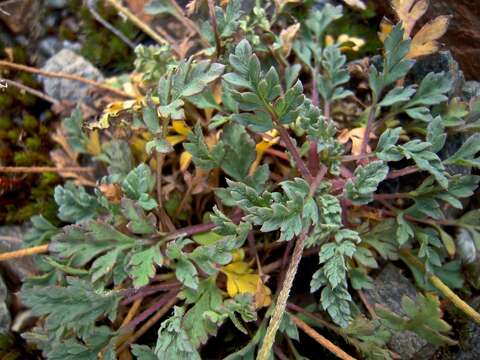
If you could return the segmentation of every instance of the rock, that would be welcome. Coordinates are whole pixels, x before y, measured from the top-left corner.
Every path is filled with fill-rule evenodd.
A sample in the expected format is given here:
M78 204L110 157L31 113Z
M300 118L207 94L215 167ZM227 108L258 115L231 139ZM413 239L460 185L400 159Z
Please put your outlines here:
M440 15L451 15L452 17L447 33L441 40L445 47L451 50L454 57L459 63L468 80L480 80L480 62L477 61L480 56L480 0L436 0L430 2L429 9L426 14L422 19L422 25ZM385 14L393 21L394 17L388 1L382 0L374 0L370 2L377 6L379 12Z
M463 87L465 83L465 79L457 61L453 57L450 51L440 51L440 52L418 59L408 76L408 79L414 83L419 84L426 75L431 72L438 73L443 72L449 75L452 79L452 88L449 94L450 97L461 96Z
M27 278L38 273L38 270L34 262L32 257L25 257L0 263L0 267L5 270L5 273L11 281L18 284L22 282ZM23 243L22 238L24 233L26 232L27 226L2 226L0 229L0 252L4 252L13 251L23 247Z
M374 288L365 292L368 301L373 305L379 304L387 307L397 314L402 315L401 302L403 296L407 296L414 300L416 296L415 286L405 277L401 274L400 270L391 264L388 264L374 280ZM424 339L412 332L395 332L388 344L389 348L400 355L401 359L410 359L415 358L415 354L423 348L428 343Z
M58 72L63 72L74 75L78 75L90 79L98 81L103 81L103 76L99 70L83 57L67 49L63 49L47 60L47 61L41 69L45 71ZM50 96L59 100L66 100L75 102L87 99L88 93L90 86L86 84L70 80L55 78L40 77L46 93Z
M75 52L81 50L81 44L73 42L66 40L61 40L54 36L49 36L39 41L38 45L38 49L41 53L43 55L49 58L53 56L59 52L63 49L67 49Z
M479 97L480 97L480 82L476 81L467 81L464 85L464 86L462 90L462 98L468 101L474 98Z
M11 321L11 319L9 311L7 304L8 291L4 281L2 277L0 275L0 334L4 334L10 331Z

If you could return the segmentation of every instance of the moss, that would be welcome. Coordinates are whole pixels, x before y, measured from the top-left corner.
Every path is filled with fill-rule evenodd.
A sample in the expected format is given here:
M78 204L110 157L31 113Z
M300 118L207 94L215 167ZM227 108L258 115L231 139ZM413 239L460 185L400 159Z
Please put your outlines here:
M2 108L4 109L12 106L13 102L13 98L10 96L5 92L1 93L0 91L0 108Z
M28 153L26 152L16 152L14 156L14 161L15 165L20 166L27 166L32 165L32 160Z
M10 129L7 134L8 139L12 141L12 142L16 142L18 140L20 133L18 129L14 128L12 129Z
M41 139L37 136L33 136L31 137L26 139L25 144L27 150L32 151L39 151L42 145Z
M23 127L28 130L33 130L37 128L38 126L38 121L31 115L30 114L26 114L23 118Z
M12 123L11 119L7 116L0 116L0 128L1 130L5 130L9 129L12 125Z
M113 36L111 32L96 21L90 13L87 7L82 5L81 1L74 0L69 3L70 11L81 20L82 38L82 45L81 54L95 65L106 70L111 70L118 72L132 69L134 54L132 49L116 36ZM107 6L101 2L97 2L96 8L99 14L127 37L132 40L138 36L139 32L135 26L128 21L125 21L119 16L114 8ZM65 39L72 40L73 32L69 29L61 26L60 35Z

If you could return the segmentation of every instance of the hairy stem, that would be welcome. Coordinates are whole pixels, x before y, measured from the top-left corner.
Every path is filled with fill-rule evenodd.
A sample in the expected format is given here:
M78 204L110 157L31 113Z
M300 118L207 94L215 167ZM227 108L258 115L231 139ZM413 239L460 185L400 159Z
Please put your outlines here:
M275 340L275 337L286 309L287 302L290 292L302 255L306 237L308 236L308 230L302 233L297 240L293 252L292 258L286 273L282 288L278 296L273 313L268 326L262 345L257 356L257 360L268 360L270 356L271 350Z
M48 244L43 244L45 245L41 245L28 248L21 249L14 251L2 253L0 255L0 261L3 261L15 259L32 255L37 254L45 253L49 251Z
M312 183L313 177L310 171L305 164L305 163L301 157L297 148L294 144L287 130L281 124L277 124L276 128L279 132L281 138L285 144L286 147L291 154L300 172L304 178L307 182Z

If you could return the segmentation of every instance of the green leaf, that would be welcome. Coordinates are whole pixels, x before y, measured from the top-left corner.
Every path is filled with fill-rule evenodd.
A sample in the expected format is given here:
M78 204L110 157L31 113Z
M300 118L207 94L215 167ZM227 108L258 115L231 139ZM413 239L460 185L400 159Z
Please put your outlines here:
M324 72L318 77L317 88L324 101L329 102L342 99L352 95L352 92L344 89L344 88L340 86L346 84L350 79L349 73L346 65L346 56L342 55L338 47L336 46L329 46L323 50L323 57L321 62Z
M147 153L148 154L152 154L153 150L154 151L158 153L167 154L171 152L173 152L173 148L167 140L162 138L157 138L146 143L145 149Z
M416 94L406 106L408 108L416 107L421 106L428 106L435 105L447 100L449 98L445 95L451 90L452 84L452 80L449 76L442 72L440 73L430 73L425 76L416 92Z
M107 291L95 290L90 283L74 278L67 278L67 287L54 286L23 288L21 296L24 304L32 309L33 313L38 316L46 316L46 327L52 330L63 328L75 330L92 328L99 317L106 316L112 321L116 320L118 304L121 298L119 293L112 291Z
M158 116L156 109L152 106L147 106L143 108L143 120L148 129L152 134L156 134L160 132L161 130L160 124Z
M437 117L427 126L427 136L426 140L432 144L431 150L436 153L440 151L444 147L447 136L444 130L441 117Z
M184 148L192 155L192 159L196 166L207 171L220 166L225 155L225 150L223 144L218 144L210 151L207 146L204 139L201 127L199 123L197 123L194 129L188 136L189 143L184 143Z
M108 169L108 174L115 176L119 180L123 179L134 167L134 161L132 153L129 145L126 141L122 140L113 140L102 145L102 153L96 158L109 164Z
M54 198L59 208L58 215L59 218L64 221L73 223L90 219L94 217L98 214L99 203L95 197L87 193L84 187L74 185L73 182L67 182L64 186L58 185L54 191Z
M160 266L163 265L163 256L160 249L158 245L154 245L144 250L136 252L132 255L128 264L128 272L133 279L133 284L135 288L138 288L147 285L152 277L154 276L156 271L155 266L158 265Z
M62 121L62 127L65 133L66 138L69 144L74 151L83 154L87 153L87 146L89 142L88 138L82 130L83 120L82 114L79 107L76 107L71 113L70 117L66 118Z
M182 250L183 247L191 243L191 240L185 239L181 239L169 243L167 247L167 257L173 260L176 260L175 267L175 272L177 279L187 287L193 289L197 289L199 284L198 274L197 270L186 254Z
M474 134L465 141L457 152L448 159L443 162L446 164L452 164L461 166L468 167L480 168L480 157L475 158L476 154L480 152L480 134Z
M377 189L379 183L383 181L388 174L389 168L383 161L374 161L363 167L357 167L354 173L355 180L348 180L345 186L344 195L354 203L352 204L361 205L367 204L373 200L373 194Z
M398 23L389 34L384 43L384 57L383 68L380 73L373 64L370 68L369 79L369 84L375 99L379 100L384 89L398 80L406 76L406 75L413 65L414 61L405 59L410 49L411 39L404 40L404 31L401 23Z
M166 0L153 0L147 4L144 8L146 13L151 15L155 15L168 14L174 15L176 14L176 10L174 6L168 1Z
M124 192L130 199L137 200L139 205L146 210L151 210L157 207L157 203L149 194L153 189L155 185L155 178L148 165L142 163L128 173L122 183L122 189Z
M395 105L399 103L406 102L410 100L412 95L416 93L415 87L411 85L406 87L396 87L389 91L378 105L381 107L387 107Z
M212 317L212 312L217 313L222 304L222 296L221 292L215 284L214 280L210 279L203 280L200 284L198 290L194 291L187 288L183 293L187 304L194 304L186 313L183 320L183 323L194 348L198 348L200 345L205 344L210 336L216 335L218 327L222 324L226 316ZM208 317L205 314L210 313ZM210 320L217 320L217 322Z
M23 237L23 240L27 246L35 246L40 245L46 243L55 235L59 232L59 229L52 224L46 219L41 215L35 215L30 219L32 226Z
M139 360L158 360L158 358L153 350L149 347L145 345L132 344L131 348L132 350L132 354Z
M308 28L315 36L318 40L323 41L323 35L327 27L334 21L341 18L343 14L343 10L341 6L334 6L329 3L327 3L321 11L315 11L311 12L305 23Z
M243 126L233 123L225 125L221 138L224 148L225 156L222 158L221 167L227 175L239 181L243 180L248 176L249 170L256 157L255 144L254 142L245 130Z
M187 332L187 328L184 323L184 314L185 310L183 308L175 306L173 315L162 323L158 331L157 344L156 342L155 353L158 359L162 358L167 359L190 360L201 360L200 356L192 342L190 335Z
M436 345L441 345L446 344L454 346L457 342L444 335L451 330L450 325L441 319L442 313L439 300L434 295L428 294L425 296L421 294L417 294L415 302L406 296L402 297L402 309L407 317L402 317L394 313L382 306L376 305L376 311L384 325L396 331L412 331L426 340L430 343Z
M133 233L142 235L155 233L157 229L157 219L153 213L145 214L144 210L131 199L123 198L121 202L122 213L129 221L126 226Z

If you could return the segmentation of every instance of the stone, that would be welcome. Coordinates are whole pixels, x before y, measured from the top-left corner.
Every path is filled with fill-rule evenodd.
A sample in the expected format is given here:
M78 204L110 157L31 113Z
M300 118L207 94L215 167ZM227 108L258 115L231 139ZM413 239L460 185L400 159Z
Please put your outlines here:
M14 283L19 284L29 277L38 274L38 270L32 257L23 257L23 258L0 262L0 266L4 271L6 276ZM4 226L0 227L0 252L7 252L17 250L23 247L23 235L27 229L27 225L22 226Z
M83 57L68 49L63 49L48 59L41 70L53 72L62 72L75 75L101 82L104 78L102 74L99 70ZM77 81L57 78L40 77L43 84L45 92L50 96L59 100L66 100L74 102L82 101L86 101L88 97L88 93L91 86Z
M440 51L440 52L418 59L407 77L413 83L419 84L424 77L430 72L437 73L443 72L452 78L452 88L449 94L449 97L462 96L462 90L465 84L465 79L463 74L457 61L455 60L450 51Z
M382 305L387 307L396 314L403 315L401 307L402 296L406 296L414 300L416 296L416 290L414 285L392 264L388 264L374 280L374 288L365 292L366 297L370 304L374 306L377 304ZM408 331L406 332L394 332L391 339L388 344L389 348L393 351L399 354L401 359L413 359L422 348L427 345L427 341L416 334Z
M419 25L422 25L440 15L450 15L452 18L447 33L441 40L445 47L451 50L454 57L459 63L468 80L480 80L480 62L477 61L480 57L480 0L436 0L430 2L429 9ZM388 1L382 0L374 0L370 2L375 4L379 12L385 14L393 21L394 17Z

